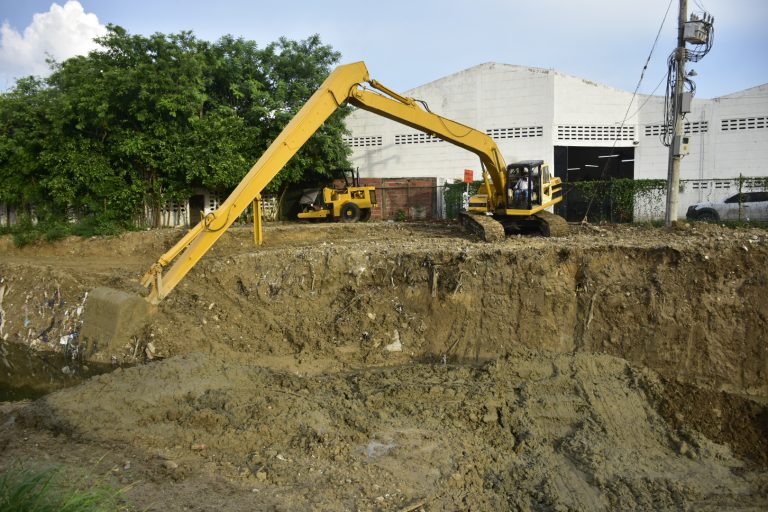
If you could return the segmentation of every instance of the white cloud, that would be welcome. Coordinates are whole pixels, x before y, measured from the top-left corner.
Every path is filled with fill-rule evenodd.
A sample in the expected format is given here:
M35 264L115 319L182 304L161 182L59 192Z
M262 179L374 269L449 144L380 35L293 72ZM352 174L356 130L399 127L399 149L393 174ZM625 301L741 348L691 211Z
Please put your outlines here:
M50 56L59 63L75 55L83 55L96 48L92 38L106 34L106 27L100 24L96 14L86 14L81 4L75 0L68 0L63 7L56 3L52 4L48 12L34 14L32 22L21 34L5 21L0 28L0 89L12 86L13 79L28 75L47 75L49 70L46 60Z

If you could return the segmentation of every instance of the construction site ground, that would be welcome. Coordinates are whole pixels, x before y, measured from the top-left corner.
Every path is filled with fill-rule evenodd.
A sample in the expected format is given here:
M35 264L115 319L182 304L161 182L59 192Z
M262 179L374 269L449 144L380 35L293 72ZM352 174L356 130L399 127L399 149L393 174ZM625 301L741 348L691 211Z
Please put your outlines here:
M83 364L53 353L75 348L87 291L101 285L141 294L140 275L183 234L176 229L133 232L112 238L70 239L17 249L9 237L0 239L0 380L7 399L0 407L0 467L59 466L74 483L107 483L122 491L125 510L433 511L768 510L768 231L696 223L670 228L627 226L572 226L565 238L515 237L485 244L452 223L268 224L263 247L255 248L248 228L231 229L159 307L148 329L119 347L102 348Z

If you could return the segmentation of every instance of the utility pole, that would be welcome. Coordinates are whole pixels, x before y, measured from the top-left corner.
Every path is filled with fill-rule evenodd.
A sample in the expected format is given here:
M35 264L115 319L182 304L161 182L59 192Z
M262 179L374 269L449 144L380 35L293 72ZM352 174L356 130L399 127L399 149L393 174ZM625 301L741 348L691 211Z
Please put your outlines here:
M681 147L683 135L683 118L682 111L683 89L685 78L685 64L687 57L685 37L685 27L687 15L687 0L680 0L679 5L678 40L675 57L677 62L676 71L673 103L674 115L674 132L669 149L669 155L665 223L668 227L677 221L679 208L679 191L681 155Z

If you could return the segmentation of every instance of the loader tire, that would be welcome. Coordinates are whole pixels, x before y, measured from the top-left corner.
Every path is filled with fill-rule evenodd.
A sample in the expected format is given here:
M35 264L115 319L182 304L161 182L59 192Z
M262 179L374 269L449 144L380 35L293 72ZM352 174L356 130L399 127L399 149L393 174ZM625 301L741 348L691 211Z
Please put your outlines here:
M371 208L362 208L361 211L359 221L362 222L366 222L370 220L372 213Z
M351 202L343 204L340 210L340 217L342 222L357 222L360 218L360 209L357 204Z

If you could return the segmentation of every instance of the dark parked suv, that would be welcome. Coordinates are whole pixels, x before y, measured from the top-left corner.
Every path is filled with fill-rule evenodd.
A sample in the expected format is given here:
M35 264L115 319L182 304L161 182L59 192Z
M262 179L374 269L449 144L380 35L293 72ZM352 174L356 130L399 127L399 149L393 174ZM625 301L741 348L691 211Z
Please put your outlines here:
M762 191L760 192L745 192L731 196L721 201L697 203L689 207L685 217L692 220L721 221L736 220L768 222L768 192Z

